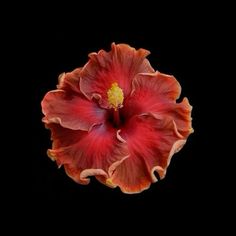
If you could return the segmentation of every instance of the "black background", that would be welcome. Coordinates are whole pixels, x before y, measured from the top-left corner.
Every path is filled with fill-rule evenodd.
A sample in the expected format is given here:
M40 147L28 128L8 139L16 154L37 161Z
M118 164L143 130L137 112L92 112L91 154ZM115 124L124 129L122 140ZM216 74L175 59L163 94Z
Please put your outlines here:
M211 151L210 133L214 129L210 118L215 106L209 106L214 98L208 95L214 78L210 76L213 67L209 62L214 50L212 42L214 26L211 20L206 20L208 13L207 9L190 7L186 10L181 12L173 7L172 11L168 7L160 8L149 5L147 9L141 5L134 9L122 4L117 12L113 12L112 7L107 10L97 10L95 5L92 11L89 7L79 8L71 6L60 11L50 8L37 15L37 21L32 29L30 39L30 49L33 56L31 62L34 73L31 79L32 91L31 109L32 125L31 137L32 141L32 166L31 171L32 208L34 212L41 209L44 217L59 218L63 221L75 214L75 218L82 228L83 222L93 222L100 220L104 224L133 226L137 228L137 223L147 228L149 224L153 226L172 220L180 222L179 227L184 228L183 224L192 224L195 229L199 229L199 225L209 225L208 218L216 209L212 199L215 188L215 182L212 173L212 161L214 157ZM148 58L152 66L161 72L174 75L182 86L181 98L187 96L193 108L192 115L194 132L189 138L185 146L179 153L175 154L168 169L166 179L151 185L150 189L138 194L131 195L123 194L118 188L112 189L102 185L92 178L90 184L86 186L82 186L75 183L65 174L63 168L59 169L46 155L46 150L51 147L50 134L41 121L42 117L40 102L47 91L55 89L58 75L63 72L68 72L77 67L83 66L87 61L87 54L102 49L109 50L112 42L119 43L126 43L136 48L144 48L150 50L151 54ZM202 218L194 219L199 213ZM137 220L135 224L130 224L133 219Z

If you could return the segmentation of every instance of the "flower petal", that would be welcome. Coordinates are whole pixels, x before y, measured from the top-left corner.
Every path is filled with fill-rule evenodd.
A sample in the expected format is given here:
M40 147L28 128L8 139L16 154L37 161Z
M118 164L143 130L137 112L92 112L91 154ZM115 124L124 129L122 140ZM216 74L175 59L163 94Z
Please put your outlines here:
M193 132L191 125L191 112L192 108L189 103L187 98L184 98L181 103L176 103L176 99L180 97L181 88L177 80L172 76L167 75L157 72L156 73L142 74L137 75L133 82L133 86L132 95L125 101L123 110L124 116L128 119L135 115L138 115L148 113L152 113L164 116L170 120L174 120L177 127L178 132L186 138L189 134Z
M42 102L42 110L45 116L43 120L46 123L59 123L61 126L75 130L89 130L92 126L103 123L105 119L105 110L100 108L95 102L87 100L84 96L79 94L75 95L63 90L55 90L47 93L44 98Z
M60 124L54 123L45 124L45 125L47 129L50 129L51 133L51 140L53 141L52 146L53 149L58 149L58 148L70 146L79 141L83 136L87 134L87 132L78 130L74 130L62 127Z
M68 73L63 73L59 75L58 79L59 85L58 83L57 88L63 90L67 91L71 93L71 92L75 92L81 94L79 85L80 81L80 76L81 68L78 68Z
M135 80L134 80L132 85L133 87L133 92L136 91L143 92L143 90L155 92L155 93L158 97L173 101L179 98L181 91L181 87L177 80L176 80L174 76L169 75L156 71L158 72L152 73L142 73L136 76Z
M120 187L123 192L128 193L137 193L149 188L150 183L158 181L153 172L157 171L161 179L164 178L168 166L172 156L183 147L186 140L180 139L176 133L174 124L172 121L165 119L160 119L150 114L151 115L145 115L133 117L121 132L121 136L126 140L130 154L130 156L119 165L118 165L110 179L111 183Z
M151 66L148 61L145 57L149 55L149 51L142 49L136 50L128 45L126 44L119 44L115 45L113 42L112 46L112 50L109 52L102 50L97 53L93 53L89 54L90 60L84 67L81 72L81 76L80 87L82 92L90 99L94 98L94 94L99 94L101 97L101 101L100 101L103 106L107 107L107 91L115 81L119 86L123 91L125 97L130 93L132 85L132 81L136 74L143 72L155 72Z
M66 129L57 124L49 124L48 126L52 131L52 137L54 141L52 149L47 152L52 159L56 160L59 166L64 165L67 174L77 182L83 184L88 184L89 182L88 176L95 175L102 175L106 179L109 177L110 169L117 162L119 163L122 159L128 157L128 151L126 143L120 141L117 137L117 131L113 128L107 125L94 126L90 132Z
M54 123L50 123L45 125L46 127L47 128L51 130L51 140L53 141L52 145L52 149L49 149L47 153L48 155L53 161L56 160L59 166L66 163L71 163L72 159L69 155L60 155L59 158L54 155L59 151L63 151L67 147L75 144L81 140L87 133L87 132L79 130L73 130L66 128L63 127L59 124Z

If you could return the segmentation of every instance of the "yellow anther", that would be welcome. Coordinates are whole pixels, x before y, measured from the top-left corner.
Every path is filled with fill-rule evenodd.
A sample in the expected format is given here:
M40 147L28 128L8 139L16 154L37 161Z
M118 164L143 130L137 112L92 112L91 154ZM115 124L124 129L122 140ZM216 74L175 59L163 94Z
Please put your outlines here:
M107 91L108 101L109 105L111 105L116 111L117 109L117 108L121 107L123 103L124 97L122 89L120 88L116 82L112 84L110 89Z

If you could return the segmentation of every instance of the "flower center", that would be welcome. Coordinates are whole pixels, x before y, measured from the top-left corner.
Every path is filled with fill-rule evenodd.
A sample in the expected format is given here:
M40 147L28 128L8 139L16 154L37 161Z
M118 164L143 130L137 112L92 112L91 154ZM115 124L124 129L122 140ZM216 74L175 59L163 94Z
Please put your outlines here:
M116 110L118 110L116 109L122 107L122 106L124 98L123 92L121 88L120 88L116 82L112 84L111 87L107 92L108 102L110 106Z
M113 116L112 121L113 119L113 123L117 128L120 124L120 118L119 109L117 108L121 108L123 105L124 95L122 90L118 85L118 83L114 82L116 83L112 83L111 87L107 92L108 102L111 108L113 108Z

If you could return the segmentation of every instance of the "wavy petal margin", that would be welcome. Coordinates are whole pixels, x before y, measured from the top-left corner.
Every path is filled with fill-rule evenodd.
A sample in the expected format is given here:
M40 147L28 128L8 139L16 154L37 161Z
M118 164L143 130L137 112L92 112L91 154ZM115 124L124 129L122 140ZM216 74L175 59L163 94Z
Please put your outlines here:
M64 165L65 171L72 179L81 184L88 184L89 182L88 176L99 176L104 178L103 181L105 183L107 178L113 173L115 166L125 159L129 155L126 143L118 139L118 132L112 127L106 125L94 126L90 132L84 131L67 129L62 127L58 124L50 124L46 126L52 131L53 148L48 150L48 154L51 159L56 161L59 166Z
M176 99L180 97L181 88L177 80L172 76L171 76L158 72L154 73L144 73L137 75L133 82L132 95L125 101L123 112L126 119L128 119L133 116L148 113L152 113L161 116L166 117L166 119L172 120L175 122L178 132L186 138L193 132L192 125L192 120L191 115L192 107L189 103L187 98L184 98L181 103L176 103Z
M116 168L112 176L109 180L110 185L115 186L119 186L122 192L131 194L134 193L138 193L149 188L152 183L157 181L154 171L158 173L161 179L165 177L166 171L172 157L176 153L184 146L186 139L179 137L175 124L169 120L160 118L150 113L145 115L135 117L130 122L125 129L121 131L121 135L126 141L129 149L130 157L125 160L119 165Z

